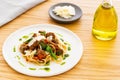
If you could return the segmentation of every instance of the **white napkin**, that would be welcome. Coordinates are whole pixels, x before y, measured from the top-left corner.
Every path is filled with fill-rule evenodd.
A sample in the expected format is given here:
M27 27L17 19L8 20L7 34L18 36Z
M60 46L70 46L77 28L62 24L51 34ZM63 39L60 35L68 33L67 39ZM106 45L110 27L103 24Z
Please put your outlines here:
M45 0L0 0L0 26L1 26L14 19L15 18L29 9L40 3L44 1L47 1Z

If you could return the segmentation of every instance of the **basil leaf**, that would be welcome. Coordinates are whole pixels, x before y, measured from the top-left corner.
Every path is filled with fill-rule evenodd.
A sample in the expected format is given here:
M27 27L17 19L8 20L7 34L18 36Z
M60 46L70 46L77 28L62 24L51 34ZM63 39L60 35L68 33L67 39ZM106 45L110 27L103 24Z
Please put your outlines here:
M26 40L24 43L28 43L34 38L29 38L31 39Z
M44 42L40 42L40 44L43 50L45 50L47 46Z
M56 56L54 52L53 54L52 48L48 45L47 44L46 51L50 53L50 56L56 60L57 60L57 56Z

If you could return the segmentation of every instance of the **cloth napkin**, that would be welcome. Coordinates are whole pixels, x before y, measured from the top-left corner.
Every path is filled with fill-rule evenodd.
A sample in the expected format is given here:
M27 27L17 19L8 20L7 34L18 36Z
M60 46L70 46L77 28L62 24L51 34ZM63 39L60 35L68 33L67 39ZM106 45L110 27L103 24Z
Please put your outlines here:
M0 27L5 24L14 19L18 16L20 15L29 9L33 7L42 2L47 1L48 0L0 0Z

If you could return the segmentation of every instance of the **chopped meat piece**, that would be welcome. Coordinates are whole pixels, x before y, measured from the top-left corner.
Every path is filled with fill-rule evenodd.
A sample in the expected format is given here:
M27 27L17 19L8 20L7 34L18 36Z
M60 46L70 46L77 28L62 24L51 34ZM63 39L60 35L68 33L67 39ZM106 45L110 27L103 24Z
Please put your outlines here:
M46 37L52 36L53 39L55 39L55 34L51 32L48 32L46 35Z
M32 37L37 37L37 34L35 32Z
M20 52L24 54L26 53L24 51L29 49L29 46L28 45L24 43L24 45L23 43L20 47Z
M35 41L30 47L30 50L38 49L39 47L39 41Z
M49 33L46 33L46 38L51 37L52 35L52 39L50 38L52 42L57 43L58 45L58 40L56 38L55 34L51 32L47 32Z

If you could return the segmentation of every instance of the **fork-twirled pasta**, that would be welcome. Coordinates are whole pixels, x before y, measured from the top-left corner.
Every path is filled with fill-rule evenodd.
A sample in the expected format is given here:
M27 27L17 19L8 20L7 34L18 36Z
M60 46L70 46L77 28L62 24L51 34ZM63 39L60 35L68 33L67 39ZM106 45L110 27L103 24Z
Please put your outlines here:
M63 61L63 57L65 53L66 55L67 50L67 46L68 45L64 44L63 40L60 39L55 33L51 32L42 31L38 31L38 33L33 33L33 34L30 38L23 42L20 46L20 51L23 55L25 57L26 61L36 63L42 65L44 65L49 62L53 61L57 63L59 63Z

